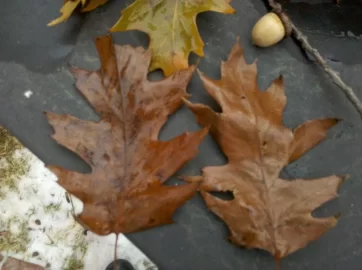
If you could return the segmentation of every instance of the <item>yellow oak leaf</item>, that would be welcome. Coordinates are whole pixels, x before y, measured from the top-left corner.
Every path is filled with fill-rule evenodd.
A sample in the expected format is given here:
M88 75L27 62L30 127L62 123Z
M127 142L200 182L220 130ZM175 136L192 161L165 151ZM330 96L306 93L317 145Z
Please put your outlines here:
M122 11L122 15L118 22L109 30L112 32L134 30L139 30L147 33L150 37L150 47L153 51L152 60L150 67L151 71L159 68L163 70L165 75L167 76L178 70L188 68L188 57L192 51L201 57L204 55L203 50L204 43L201 38L196 25L196 16L202 12L211 11L229 14L235 13L235 11L229 4L231 0L136 0L134 3Z
M62 22L67 20L72 14L76 8L80 5L82 6L81 12L86 12L91 11L104 4L109 0L65 0L63 5L60 11L62 15L56 19L52 20L48 25L49 26L54 26Z

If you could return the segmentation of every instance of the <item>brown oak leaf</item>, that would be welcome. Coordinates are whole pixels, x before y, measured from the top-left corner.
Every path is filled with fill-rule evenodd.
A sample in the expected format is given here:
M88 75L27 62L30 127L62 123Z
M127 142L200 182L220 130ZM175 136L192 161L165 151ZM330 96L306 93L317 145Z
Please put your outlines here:
M185 163L197 154L199 144L206 134L206 129L191 133L185 133L168 141L157 141L158 135L168 116L174 112L183 104L182 99L187 96L186 87L193 73L193 68L178 72L160 81L149 81L147 77L151 54L151 50L113 45L111 36L97 37L96 44L102 67L97 72L73 68L77 88L94 108L101 118L99 122L84 121L73 116L46 113L48 120L55 130L54 139L78 155L91 166L92 172L87 174L71 171L55 166L48 166L58 177L58 183L69 192L84 202L84 210L77 218L86 228L100 235L112 233L128 233L172 222L172 216L175 210L193 195L197 189L197 184L189 184L178 186L166 186L162 184Z
M257 74L256 63L249 65L244 60L242 48L237 44L233 48L227 61L221 64L221 80L213 80L200 73L201 78L207 91L221 106L222 112L218 113L203 105L186 102L202 126L210 126L210 132L228 158L228 163L223 166L204 167L202 176L189 178L190 181L201 181L200 189L207 206L227 224L231 233L230 240L235 244L245 247L263 249L274 255L277 261L308 244L336 225L337 217L316 218L311 215L312 211L337 195L337 190L344 178L337 176L332 176L315 179L303 179L287 180L279 178L280 172L287 164L297 159L325 138L328 130L339 121L335 119L319 119L306 122L293 131L285 127L282 122L282 115L286 102L282 77L276 79L266 91L259 91L257 84ZM214 196L208 192L232 192L234 198L230 200L223 200Z

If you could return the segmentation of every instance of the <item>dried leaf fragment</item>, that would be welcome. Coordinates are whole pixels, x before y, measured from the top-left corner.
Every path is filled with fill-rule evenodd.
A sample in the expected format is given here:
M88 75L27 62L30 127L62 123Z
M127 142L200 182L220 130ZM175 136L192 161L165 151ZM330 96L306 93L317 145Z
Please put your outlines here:
M5 261L2 267L2 270L44 270L44 268L38 265L33 264L20 260L10 257L8 257Z
M187 96L186 87L193 73L193 68L178 72L160 81L148 81L147 76L152 51L141 48L113 45L110 36L97 38L96 44L101 62L100 71L72 70L77 80L76 86L98 113L102 119L98 122L85 121L69 115L59 115L52 113L46 113L48 120L55 130L54 140L78 154L92 169L92 173L84 174L53 166L48 167L58 176L58 183L84 202L84 210L78 217L79 222L92 231L100 235L112 233L128 233L172 222L171 216L177 208L195 194L197 187L196 183L177 186L166 186L162 184L185 163L196 155L199 144L207 132L207 128L191 133L185 133L168 141L157 141L159 131L169 116L182 105L182 98Z
M159 68L163 70L165 75L169 75L178 70L188 68L188 58L190 53L193 52L202 57L204 55L203 50L204 44L197 29L196 20L197 14L208 11L213 11L228 14L235 13L235 10L229 6L230 0L200 0L196 1L190 0L136 0L134 3L122 11L122 16L118 22L111 28L110 32L133 30L139 30L147 33L150 37L150 47L153 52L152 60L150 69L151 71Z
M278 260L303 247L336 225L337 217L316 218L311 215L312 211L326 202L336 197L336 191L345 178L337 176L332 176L315 179L307 179L284 180L279 177L281 171L288 163L297 159L325 138L327 131L337 123L337 119L319 119L310 121L298 127L294 132L282 125L282 115L286 102L282 78L277 78L266 91L260 91L257 86L257 75L256 64L249 65L245 62L242 50L238 44L233 47L228 59L221 67L221 80L212 80L201 73L201 78L208 93L218 102L222 109L222 113L216 113L206 106L185 101L196 116L199 123L204 126L210 126L210 132L228 158L228 165L203 168L203 176L188 179L201 182L200 190L208 208L225 221L231 232L230 240L240 246L263 249L272 254ZM208 192L233 192L234 200L228 201L217 198Z
M58 24L67 20L72 14L79 5L83 6L82 7L81 12L86 12L91 11L102 5L103 5L109 0L64 0L64 4L61 9L60 11L62 15L56 19L55 19L49 23L48 22L48 26L54 26Z

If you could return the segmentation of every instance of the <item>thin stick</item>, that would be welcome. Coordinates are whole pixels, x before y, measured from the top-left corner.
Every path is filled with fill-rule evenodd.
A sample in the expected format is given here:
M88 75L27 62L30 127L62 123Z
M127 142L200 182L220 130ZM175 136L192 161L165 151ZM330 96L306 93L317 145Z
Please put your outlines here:
M316 61L330 77L335 84L341 89L359 113L362 118L362 104L351 87L345 83L339 75L338 72L328 65L326 61L321 55L318 50L311 46L307 38L294 24L291 20L286 14L283 10L281 5L274 0L268 0L268 3L275 13L279 15L285 26L288 33L288 29L293 34L295 39L300 42L301 45L304 50L314 57Z
M118 267L117 258L117 254L118 238L119 234L117 232L116 234L115 246L114 251L114 270L118 270L119 269Z

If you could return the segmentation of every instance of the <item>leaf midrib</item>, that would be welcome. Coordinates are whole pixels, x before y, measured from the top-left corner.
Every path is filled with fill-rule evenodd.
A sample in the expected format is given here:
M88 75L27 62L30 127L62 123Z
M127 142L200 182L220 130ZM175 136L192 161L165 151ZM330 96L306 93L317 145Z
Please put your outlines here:
M257 134L256 139L257 137L258 143L258 156L260 164L260 170L262 178L263 183L262 183L266 194L266 207L267 215L269 221L271 225L271 231L270 229L268 230L271 235L273 244L274 252L277 252L276 241L276 239L274 227L274 223L272 217L270 208L267 205L270 205L270 201L271 202L268 190L266 183L266 179L264 171L264 167L262 151L261 150L261 141L258 130L258 117L255 113L253 106L250 102L249 96L247 99L249 107L250 108L255 120L255 127ZM242 80L241 79L242 91L244 92L245 96L248 96L248 93L243 89L245 89L245 85L244 85Z

